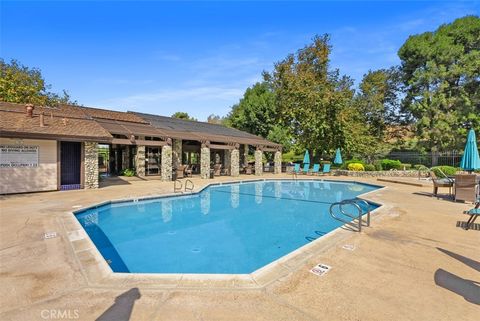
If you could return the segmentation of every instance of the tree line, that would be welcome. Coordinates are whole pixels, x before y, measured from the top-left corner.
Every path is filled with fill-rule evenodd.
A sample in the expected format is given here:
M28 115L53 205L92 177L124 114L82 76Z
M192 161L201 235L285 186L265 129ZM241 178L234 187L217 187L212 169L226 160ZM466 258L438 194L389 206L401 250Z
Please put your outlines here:
M309 44L274 64L273 72L263 72L263 81L250 87L224 120L225 124L266 138L284 145L287 151L293 148L298 151L308 149L319 157L330 157L338 146L351 157L360 157L368 160L386 155L390 150L442 151L462 149L468 125L480 130L480 19L476 16L466 16L451 23L442 25L435 31L410 36L398 51L400 65L385 69L371 70L366 73L356 89L352 79L331 66L330 59L332 48L329 34L315 36Z

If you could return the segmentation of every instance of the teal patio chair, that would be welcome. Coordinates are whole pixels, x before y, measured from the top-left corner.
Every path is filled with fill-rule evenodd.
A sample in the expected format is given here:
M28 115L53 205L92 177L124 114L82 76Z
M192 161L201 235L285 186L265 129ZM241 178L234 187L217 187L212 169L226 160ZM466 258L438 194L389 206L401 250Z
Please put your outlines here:
M294 164L294 167L292 173L293 177L296 177L300 172L300 164Z
M474 223L478 216L480 216L480 198L478 198L476 203L475 207L463 213L470 215L470 217L468 220L466 224L465 230L468 230Z
M310 166L310 164L309 163L305 163L302 170L302 174L308 174Z
M314 164L312 169L310 173L310 174L314 175L318 175L320 168L320 164Z
M322 171L322 175L325 175L330 173L330 170L331 164L327 163L328 164L324 164L323 167Z

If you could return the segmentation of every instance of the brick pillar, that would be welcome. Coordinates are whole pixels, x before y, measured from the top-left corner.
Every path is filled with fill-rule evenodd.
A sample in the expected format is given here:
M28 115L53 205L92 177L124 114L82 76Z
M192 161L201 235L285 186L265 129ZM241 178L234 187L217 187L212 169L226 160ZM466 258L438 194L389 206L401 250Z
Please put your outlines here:
M201 149L200 162L200 171L201 177L202 179L206 179L210 177L210 153L209 142L204 142L206 143L202 143Z
M99 177L98 162L98 144L95 142L85 142L84 145L84 188L91 189L98 188L99 186L98 175Z
M141 145L140 145L136 147L138 148L137 149L135 157L135 164L136 176L140 177L144 177L145 175L145 154L146 150L145 146Z
M161 173L161 177L162 181L171 181L172 179L172 151L171 140L170 142L169 140L167 145L162 146Z
M182 165L182 140L180 139L175 139L173 140L172 155L172 165L175 169Z
M277 174L281 174L282 156L282 152L280 151L276 151L274 155L274 173Z
M235 177L239 176L239 167L240 163L239 150L240 149L236 148L228 152L230 152L230 159L231 165L230 169L231 173L231 176Z
M257 175L258 176L263 174L263 153L261 149L259 148L258 147L255 151L255 175Z

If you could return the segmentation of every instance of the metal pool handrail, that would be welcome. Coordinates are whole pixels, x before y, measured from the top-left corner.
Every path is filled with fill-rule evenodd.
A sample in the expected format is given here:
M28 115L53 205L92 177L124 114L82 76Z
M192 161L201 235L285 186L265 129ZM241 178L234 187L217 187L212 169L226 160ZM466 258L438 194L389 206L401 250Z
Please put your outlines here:
M331 205L329 210L331 217L352 227L358 230L358 232L361 232L362 226L362 221L363 211L361 207L358 203L363 203L367 205L367 217L366 226L370 226L370 206L368 202L364 200L360 199L349 199L334 203ZM336 215L333 210L337 205L341 213L345 216L352 218L352 221L349 221L341 218ZM357 210L357 215L350 213L346 212L344 206L347 205L353 205ZM353 220L357 219L358 223L356 225Z
M174 182L174 193L181 192L182 192L182 189L183 185L181 181L177 179Z

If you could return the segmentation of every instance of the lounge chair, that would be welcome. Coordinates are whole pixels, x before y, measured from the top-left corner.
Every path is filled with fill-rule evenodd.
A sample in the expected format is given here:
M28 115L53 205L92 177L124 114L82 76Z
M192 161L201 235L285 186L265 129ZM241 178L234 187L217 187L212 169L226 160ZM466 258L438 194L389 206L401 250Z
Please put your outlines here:
M184 172L186 177L192 177L193 171L193 166L191 165L187 165L187 167L186 167Z
M300 164L294 164L294 169L293 167L292 175L295 176L299 174L300 172Z
M455 197L455 201L460 200L467 201L472 203L476 201L478 196L478 187L477 176L473 174L461 174L459 175L455 175L454 193Z
M433 188L433 195L438 197L438 188L441 187L448 187L449 189L449 195L452 195L452 189L454 184L453 180L445 176L444 178L438 178L435 173L434 171L430 171L430 177L432 178Z
M302 174L308 174L310 165L311 164L307 163L305 164L304 165L302 170Z
M323 164L322 173L322 175L326 175L331 173L330 172L331 164L327 163L325 164Z
M245 169L245 174L250 175L254 174L253 173L253 169L252 165L248 164Z
M187 166L185 165L180 165L176 170L176 177L177 179L182 178L186 177L185 176L185 170Z
M213 169L214 171L214 176L220 176L221 174L222 169L222 165L220 164L216 164Z
M469 210L464 212L464 214L466 214L470 215L470 217L467 222L465 228L467 230L473 225L477 217L480 216L480 198L478 198L476 203L475 207Z
M310 172L311 175L318 175L320 168L320 164L314 164L312 170Z

